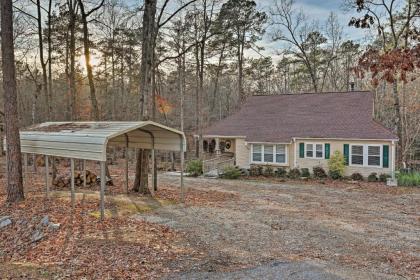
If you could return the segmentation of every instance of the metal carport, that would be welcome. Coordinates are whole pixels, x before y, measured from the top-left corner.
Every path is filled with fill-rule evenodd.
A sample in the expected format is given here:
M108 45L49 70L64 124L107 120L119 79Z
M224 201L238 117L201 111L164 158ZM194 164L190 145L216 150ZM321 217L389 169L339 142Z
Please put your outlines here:
M152 152L152 159L154 159L154 150L180 151L181 157L181 196L183 196L183 176L184 154L186 142L184 133L175 129L150 121L145 121L141 122L48 122L35 125L20 131L21 145L21 150L24 154L25 170L27 162L27 154L40 154L46 156L46 181L47 196L49 191L49 185L48 156L71 158L71 197L73 205L75 200L74 187L74 159L78 159L96 161L100 161L101 171L100 204L101 220L104 216L105 165L107 159L106 152L107 146L118 146L128 148L135 148L150 149ZM126 161L125 176L126 174L126 188L128 188L128 165ZM153 184L156 184L155 170L153 170Z

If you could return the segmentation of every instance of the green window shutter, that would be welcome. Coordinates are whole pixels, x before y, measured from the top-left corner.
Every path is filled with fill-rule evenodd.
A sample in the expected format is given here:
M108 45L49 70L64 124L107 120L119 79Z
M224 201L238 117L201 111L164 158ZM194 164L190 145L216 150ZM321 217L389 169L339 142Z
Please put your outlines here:
M329 159L330 157L330 145L331 144L327 143L325 145L325 159Z
M389 145L383 145L383 168L388 168L389 166Z
M345 161L345 165L349 165L349 144L344 144L343 150Z
M304 143L299 143L299 156L300 158L304 158L305 150Z

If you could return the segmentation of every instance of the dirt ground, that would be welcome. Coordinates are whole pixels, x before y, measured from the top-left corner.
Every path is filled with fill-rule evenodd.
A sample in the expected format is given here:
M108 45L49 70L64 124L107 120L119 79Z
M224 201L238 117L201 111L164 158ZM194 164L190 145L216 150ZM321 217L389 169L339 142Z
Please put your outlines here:
M159 174L159 191L150 198L131 193L127 197L124 193L121 168L112 165L111 172L114 176L116 185L107 191L107 216L105 226L97 221L97 189L78 190L76 215L71 219L66 218L70 207L68 190L55 190L49 203L44 201L42 169L39 176L33 178L26 190L27 201L14 208L4 208L4 179L0 179L0 215L10 215L15 219L21 216L36 217L49 213L51 220L63 224L58 233L48 235L45 240L25 248L18 254L8 255L16 237L8 238L6 232L0 232L0 256L7 260L0 263L0 279L72 279L83 276L87 279L149 279L154 278L177 279L420 279L420 188L390 188L382 185L372 186L341 184L326 185L315 182L284 182L264 180L227 180L196 178L185 178L185 184L188 190L185 204L179 203L179 176ZM35 210L44 203L50 206ZM74 233L69 239L69 230ZM104 271L98 275L99 268Z
M186 233L190 245L199 248L205 256L191 265L191 270L178 274L178 278L189 279L201 278L240 279L244 278L299 279L420 279L420 193L418 189L397 189L390 194L384 185L384 192L353 186L339 188L320 185L280 183L270 183L258 181L243 181L188 178L185 183L189 188L202 190L224 192L234 195L238 199L219 202L215 205L197 205L186 207L176 205L160 208L152 212L136 215L139 219L162 224ZM177 188L177 178L171 176L160 176L160 184Z

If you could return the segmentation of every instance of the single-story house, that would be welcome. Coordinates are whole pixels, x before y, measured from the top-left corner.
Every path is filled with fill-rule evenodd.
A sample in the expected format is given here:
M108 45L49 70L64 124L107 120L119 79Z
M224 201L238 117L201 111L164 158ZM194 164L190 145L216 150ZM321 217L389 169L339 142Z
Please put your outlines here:
M395 171L395 160L397 136L387 128L373 119L373 93L364 91L342 92L287 94L249 97L239 111L204 130L205 149L218 155L224 154L232 156L236 165L242 168L249 168L253 165L267 165L275 167L296 168L307 168L312 172L313 166L321 166L328 171L328 160L335 151L339 151L344 155L346 163L345 176L357 172L367 177L371 172L391 174Z

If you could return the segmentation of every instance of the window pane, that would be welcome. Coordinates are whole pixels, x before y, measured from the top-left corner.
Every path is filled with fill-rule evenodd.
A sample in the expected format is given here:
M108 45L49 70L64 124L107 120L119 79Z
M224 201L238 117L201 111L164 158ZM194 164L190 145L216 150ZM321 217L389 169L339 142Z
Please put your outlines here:
M321 144L316 144L316 157L318 158L322 158L323 156L323 145Z
M254 144L253 145L253 149L252 160L257 162L258 160L258 162L262 161L262 145Z
M280 154L276 154L276 162L279 163L284 163L286 162L286 158L285 155Z
M276 145L276 153L279 154L285 154L285 145Z
M351 163L353 164L362 165L363 165L363 156L357 155L352 155Z
M351 147L351 164L362 165L363 165L363 146L361 145L354 145L352 146Z
M264 145L264 162L273 162L273 145Z
M380 166L380 156L368 156L368 165L373 166Z
M371 155L374 156L380 156L380 147L378 146L368 146L368 155L371 156Z
M352 154L357 155L363 155L363 146L359 145L353 145L351 150Z
M279 163L285 163L286 161L286 146L284 145L276 145L276 162Z
M306 144L306 157L313 157L313 145L311 144Z

